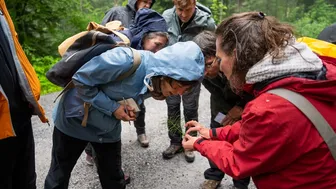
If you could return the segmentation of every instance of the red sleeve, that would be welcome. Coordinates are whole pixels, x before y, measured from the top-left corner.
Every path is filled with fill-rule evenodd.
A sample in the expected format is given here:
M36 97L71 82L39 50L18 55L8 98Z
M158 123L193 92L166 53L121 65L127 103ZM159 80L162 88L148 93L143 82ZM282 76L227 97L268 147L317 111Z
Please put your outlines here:
M231 126L232 125L225 126L223 127L210 129L209 134L210 134L210 138L216 140L226 141L230 143L232 143L239 139L239 134L241 122L242 121L238 121Z
M251 103L245 109L242 121L240 127L239 139L232 143L225 141L203 140L197 140L194 144L195 149L199 151L204 156L212 161L225 173L237 179L243 178L249 176L254 176L280 169L285 167L296 159L300 153L295 143L289 139L290 129L293 128L293 123L288 120L297 120L291 116L298 116L299 112L295 115L296 108L289 103L277 96L267 94ZM231 127L218 129L218 139L230 139L235 125ZM295 114L287 114L292 111Z

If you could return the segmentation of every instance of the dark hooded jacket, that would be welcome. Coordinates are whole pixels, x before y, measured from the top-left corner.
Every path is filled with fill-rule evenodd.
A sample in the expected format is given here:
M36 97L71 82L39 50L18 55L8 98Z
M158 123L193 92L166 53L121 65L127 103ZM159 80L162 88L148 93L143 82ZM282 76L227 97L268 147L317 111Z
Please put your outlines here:
M155 11L151 9L144 8L137 11L136 16L134 22L129 28L130 31L133 37L132 38L131 43L131 47L139 50L142 49L142 41L144 34L146 34L150 32L168 32L168 28L167 24L164 19L160 14Z
M137 10L136 9L136 4L137 0L128 0L128 4L125 7L121 6L114 7L109 10L105 15L103 19L101 24L104 25L109 22L114 20L118 20L122 22L123 26L128 28L133 22ZM155 0L152 0L152 7L155 2Z
M193 19L188 22L190 22L185 28L181 29L179 18L176 12L176 7L174 6L173 8L165 10L163 13L163 16L165 19L169 28L168 27L169 39L169 44L171 45L177 43L175 42L187 41L192 40L196 35L205 30L212 31L214 31L216 28L215 22L211 16L211 12L208 8L203 5L197 2L196 6L196 10L195 15Z
M317 39L323 40L328 42L331 43L336 44L336 21L335 23L323 29L319 35L318 35Z

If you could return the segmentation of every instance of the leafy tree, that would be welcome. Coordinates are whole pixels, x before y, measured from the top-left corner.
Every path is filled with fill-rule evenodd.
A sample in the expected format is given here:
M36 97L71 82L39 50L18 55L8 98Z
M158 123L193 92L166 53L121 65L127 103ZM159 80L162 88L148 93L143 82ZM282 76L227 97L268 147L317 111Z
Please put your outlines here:
M166 10L173 7L174 6L172 0L167 0L163 1L161 0L157 0L152 8L158 12L162 14L164 11L165 10Z
M212 3L212 5L210 7L214 19L217 24L221 22L226 15L226 13L227 7L219 0L213 0Z
M19 39L25 50L28 55L34 54L40 56L46 56L48 55L57 56L57 46L66 38L85 29L89 21L95 21L99 22L103 16L103 12L102 9L107 10L107 6L98 8L94 8L89 0L12 0L7 2L6 2L9 10L14 22L19 35Z
M336 20L336 13L335 15L336 10L335 6L329 4L323 0L316 0L316 1L313 5L308 8L308 12L305 13L303 17L297 20L294 24L296 28L297 35L300 36L304 36L316 38L321 31L327 26L335 22Z

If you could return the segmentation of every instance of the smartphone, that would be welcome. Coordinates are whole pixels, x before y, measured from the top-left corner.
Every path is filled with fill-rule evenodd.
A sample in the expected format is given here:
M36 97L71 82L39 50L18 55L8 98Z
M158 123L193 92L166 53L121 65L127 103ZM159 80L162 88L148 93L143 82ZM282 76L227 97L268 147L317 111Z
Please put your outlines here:
M224 119L225 119L225 117L226 115L220 112L219 111L214 120L218 123L222 124Z

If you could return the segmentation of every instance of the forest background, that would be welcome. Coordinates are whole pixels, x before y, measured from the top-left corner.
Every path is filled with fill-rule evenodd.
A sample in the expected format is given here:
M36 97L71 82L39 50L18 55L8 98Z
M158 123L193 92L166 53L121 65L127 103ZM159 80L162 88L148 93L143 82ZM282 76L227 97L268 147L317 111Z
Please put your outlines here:
M100 23L106 11L115 6L125 6L128 0L5 0L10 13L13 20L21 43L27 55L34 67L38 75L41 82L42 92L44 94L60 90L60 88L52 84L46 79L45 74L48 69L60 59L57 49L58 45L65 39L81 31L85 30L87 25L91 20ZM316 38L319 33L327 26L336 22L336 0L197 0L212 10L213 17L217 24L225 18L235 13L247 11L261 11L268 15L276 17L282 21L292 24L295 28L296 36L299 37L304 36ZM172 0L157 0L152 8L160 13L173 6Z

